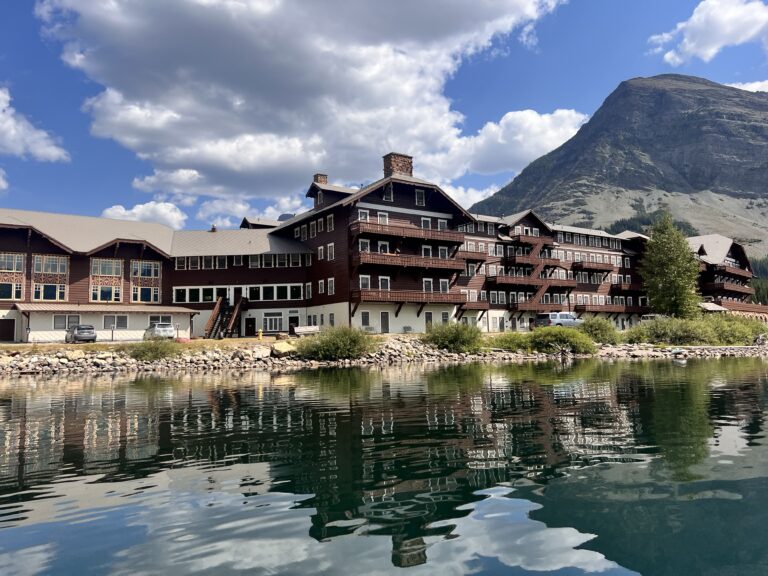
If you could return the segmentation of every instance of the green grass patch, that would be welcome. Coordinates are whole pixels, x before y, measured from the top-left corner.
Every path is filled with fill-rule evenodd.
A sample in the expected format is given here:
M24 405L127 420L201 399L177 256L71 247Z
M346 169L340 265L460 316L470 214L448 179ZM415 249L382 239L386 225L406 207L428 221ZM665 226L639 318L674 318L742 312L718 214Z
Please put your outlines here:
M139 361L155 361L175 357L181 353L181 345L171 340L158 339L154 340L149 340L134 344L128 344L117 347L117 350L125 353L132 358Z
M757 320L726 314L708 314L695 319L665 318L658 318L638 324L625 332L625 340L630 343L644 343L676 345L751 345L758 335L768 332L768 326Z
M348 327L334 327L325 329L317 335L303 338L296 343L299 356L308 360L314 360L327 361L358 358L372 351L375 346L375 339L361 330Z
M449 323L447 324L433 325L422 337L422 341L439 349L459 353L473 353L477 352L481 349L483 342L482 332L477 327L461 323Z

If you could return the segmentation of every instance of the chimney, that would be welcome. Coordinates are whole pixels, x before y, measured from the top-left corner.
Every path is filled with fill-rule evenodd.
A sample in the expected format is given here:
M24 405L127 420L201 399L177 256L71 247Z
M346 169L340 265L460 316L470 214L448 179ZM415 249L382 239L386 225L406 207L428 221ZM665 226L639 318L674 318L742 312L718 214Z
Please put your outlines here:
M217 231L217 228L215 224L212 224L210 229L209 232L214 233Z
M411 176L413 175L413 161L412 157L408 155L392 152L383 157L384 167L384 176L389 177L396 174Z
M313 176L313 182L319 184L327 184L328 182L328 176L325 174L323 174L318 173Z

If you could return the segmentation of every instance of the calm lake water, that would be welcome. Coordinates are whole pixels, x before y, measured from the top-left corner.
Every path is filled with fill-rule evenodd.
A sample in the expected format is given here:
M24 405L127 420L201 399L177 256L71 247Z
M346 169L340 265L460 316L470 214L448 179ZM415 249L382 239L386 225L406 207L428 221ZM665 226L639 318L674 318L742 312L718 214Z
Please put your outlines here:
M340 370L273 376L262 374L221 377L0 381L0 575L45 574L363 574L480 574L727 575L768 574L768 453L764 439L768 363L756 359L668 363L581 363L567 368L552 366L465 366L438 369Z

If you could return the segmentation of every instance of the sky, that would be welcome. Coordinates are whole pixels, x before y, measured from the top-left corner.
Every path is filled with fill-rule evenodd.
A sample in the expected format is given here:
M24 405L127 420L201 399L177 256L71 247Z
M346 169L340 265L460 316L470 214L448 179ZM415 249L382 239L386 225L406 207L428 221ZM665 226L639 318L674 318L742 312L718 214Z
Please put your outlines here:
M39 210L161 222L175 228L236 227L243 216L273 218L309 207L304 195L314 173L327 173L330 182L356 187L382 177L382 155L394 150L414 156L414 175L433 181L466 207L500 189L530 162L571 138L623 79L666 73L691 74L748 90L768 90L768 3L760 0L295 0L10 0L0 3L0 207Z

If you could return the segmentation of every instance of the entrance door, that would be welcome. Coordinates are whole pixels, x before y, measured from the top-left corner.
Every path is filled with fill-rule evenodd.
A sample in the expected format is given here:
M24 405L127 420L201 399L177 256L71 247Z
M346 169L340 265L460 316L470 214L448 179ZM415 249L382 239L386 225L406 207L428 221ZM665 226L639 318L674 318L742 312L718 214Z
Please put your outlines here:
M428 330L432 327L433 321L433 316L432 312L425 312L425 325L427 330Z
M245 320L245 336L247 337L256 335L256 319L248 316Z
M381 312L381 333L387 333L390 331L389 318L389 312Z
M233 302L236 302L238 298L242 297L242 287L235 287L233 291L233 298L234 298Z
M505 330L505 320L503 316L499 318L499 330L500 332L504 332Z
M4 319L0 321L0 341L7 342L11 342L15 340L15 319Z
M298 316L289 316L288 318L289 332L293 333L293 328L298 327L300 323L299 318Z

